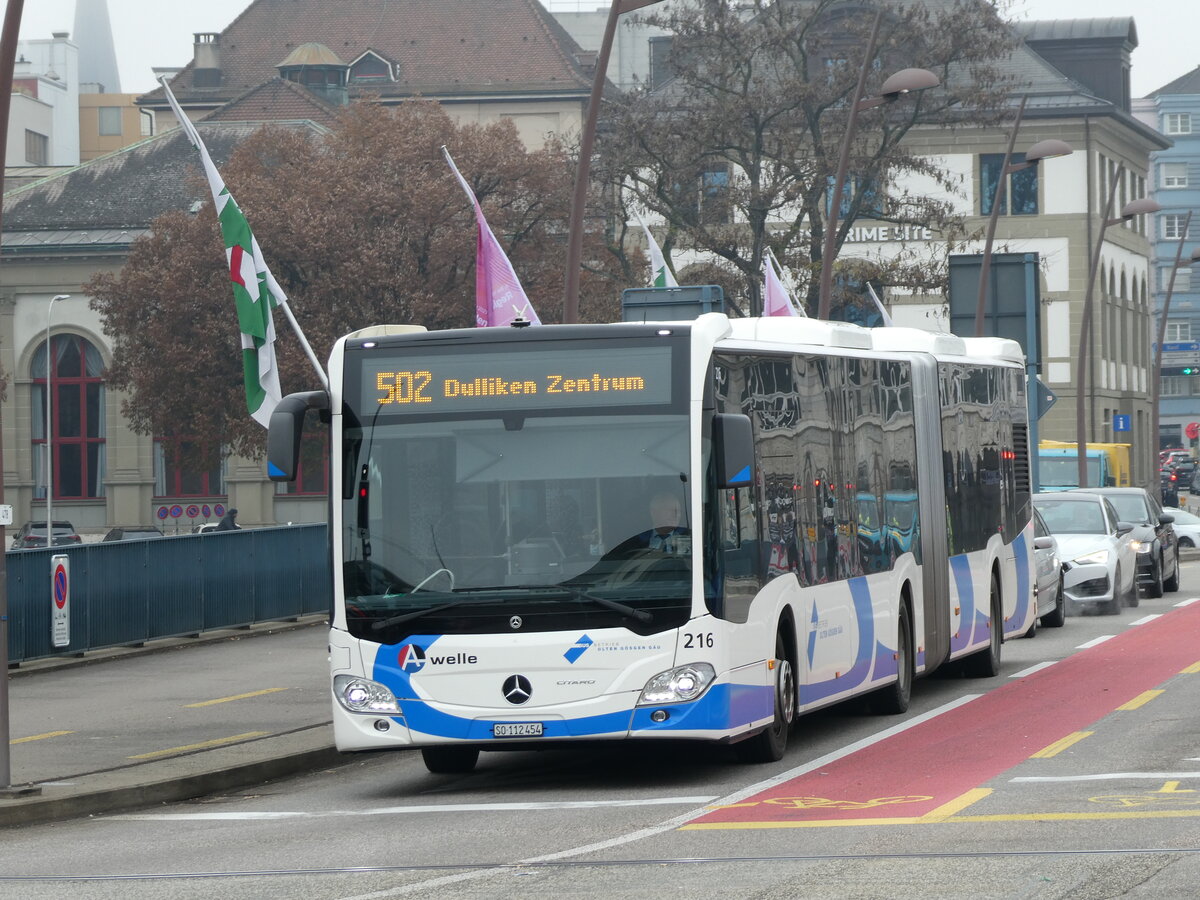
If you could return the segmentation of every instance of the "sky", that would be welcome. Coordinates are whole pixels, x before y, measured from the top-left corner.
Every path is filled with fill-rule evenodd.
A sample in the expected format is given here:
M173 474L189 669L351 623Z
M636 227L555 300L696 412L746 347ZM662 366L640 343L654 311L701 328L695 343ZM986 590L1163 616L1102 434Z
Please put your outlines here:
M191 59L194 32L220 32L233 21L251 0L107 0L123 92L138 93L154 89L152 66L185 66ZM1142 97L1200 65L1200 50L1195 43L1195 30L1186 14L1195 0L1064 0L1008 0L1008 18L1026 20L1134 15L1140 44L1133 52L1132 89L1134 97ZM21 39L49 38L52 32L73 29L74 0L25 0ZM548 0L552 9L585 10L608 5L604 0Z

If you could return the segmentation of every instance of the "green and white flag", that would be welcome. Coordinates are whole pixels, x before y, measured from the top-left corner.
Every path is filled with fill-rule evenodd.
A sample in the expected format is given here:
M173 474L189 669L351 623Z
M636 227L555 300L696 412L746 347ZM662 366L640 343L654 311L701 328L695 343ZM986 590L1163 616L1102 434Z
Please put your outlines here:
M643 230L647 240L651 266L651 287L677 287L678 285L672 273L658 244L649 229L636 212L635 217Z
M198 150L208 180L226 249L241 339L247 406L252 418L264 427L268 426L271 414L282 397L275 351L276 336L271 310L287 305L287 297L268 269L259 246L244 215L227 189L196 129L184 113L164 80L162 84L169 104L193 146Z

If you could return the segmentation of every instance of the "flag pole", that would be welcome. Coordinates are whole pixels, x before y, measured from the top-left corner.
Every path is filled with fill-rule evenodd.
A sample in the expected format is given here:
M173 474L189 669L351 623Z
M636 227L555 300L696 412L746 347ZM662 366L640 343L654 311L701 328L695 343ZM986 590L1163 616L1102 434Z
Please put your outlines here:
M305 335L294 316L284 293L268 269L265 273L270 290L277 300L282 300L276 308L282 309L302 348L314 369L324 390L329 391L328 378ZM196 149L203 151L203 155L207 156L207 152L194 125L180 107L167 82L167 76L163 75L158 79L163 88L169 104L186 136Z

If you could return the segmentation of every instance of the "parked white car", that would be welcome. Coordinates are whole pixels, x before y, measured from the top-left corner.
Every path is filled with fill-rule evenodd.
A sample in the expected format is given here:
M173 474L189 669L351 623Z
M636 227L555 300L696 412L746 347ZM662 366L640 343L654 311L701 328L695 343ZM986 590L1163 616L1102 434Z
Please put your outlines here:
M1162 512L1175 518L1173 524L1178 540L1178 546L1182 548L1191 548L1200 547L1200 517L1182 509L1171 507L1164 507Z
M1034 533L1035 585L1036 617L1033 625L1026 634L1031 637L1035 635L1038 624L1048 627L1061 627L1066 621L1066 602L1063 590L1063 577L1061 561L1059 557L1057 540L1049 531L1040 513L1035 506L1033 513L1035 529Z
M1136 553L1131 536L1133 524L1119 521L1115 508L1106 496L1087 491L1036 493L1034 503L1050 533L1054 535L1063 565L1063 592L1072 611L1093 607L1107 614L1119 614L1123 602L1132 605L1136 597Z

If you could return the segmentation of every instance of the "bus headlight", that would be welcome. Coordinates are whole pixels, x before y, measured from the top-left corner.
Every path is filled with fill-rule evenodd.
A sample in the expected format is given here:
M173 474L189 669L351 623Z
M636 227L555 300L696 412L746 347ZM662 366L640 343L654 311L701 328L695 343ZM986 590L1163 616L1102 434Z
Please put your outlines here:
M699 697L715 679L716 673L712 665L701 662L678 667L655 675L647 682L640 695L638 705L652 705L692 701Z
M334 679L334 693L341 705L350 712L374 714L400 714L400 707L394 695L387 687L367 679L346 675L337 675Z

